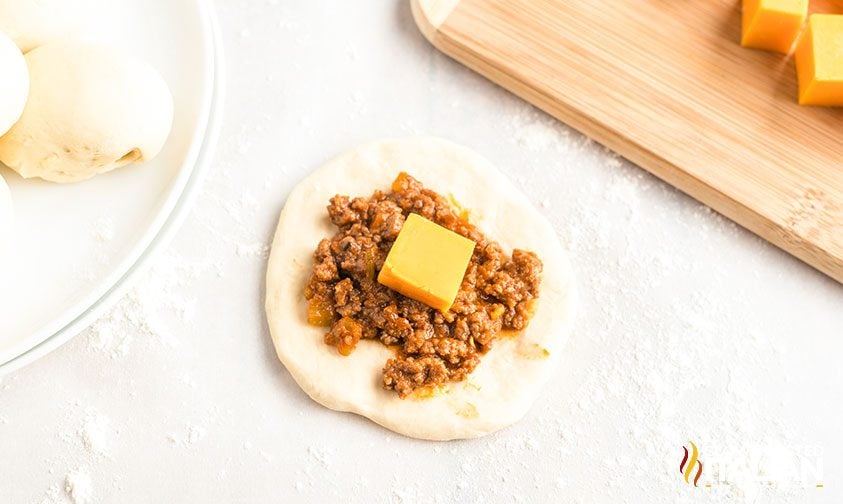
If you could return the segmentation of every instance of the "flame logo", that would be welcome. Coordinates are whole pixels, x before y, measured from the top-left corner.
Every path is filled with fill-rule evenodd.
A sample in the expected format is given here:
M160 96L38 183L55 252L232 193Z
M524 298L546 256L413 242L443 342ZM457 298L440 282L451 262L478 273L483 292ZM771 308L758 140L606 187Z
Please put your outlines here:
M690 461L689 458L689 450L683 445L684 455L680 465L680 474L682 474L686 483L690 483L689 479L693 471L694 465L698 463L698 469L694 478L693 481L694 486L696 487L703 470L703 466L702 462L698 460L698 450L696 446L693 442L689 441L689 443L692 449L690 455Z

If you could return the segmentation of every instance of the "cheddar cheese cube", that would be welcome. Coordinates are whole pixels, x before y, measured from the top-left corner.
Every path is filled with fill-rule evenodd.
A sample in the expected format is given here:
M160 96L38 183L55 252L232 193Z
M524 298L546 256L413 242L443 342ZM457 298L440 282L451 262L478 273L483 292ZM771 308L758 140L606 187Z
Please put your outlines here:
M768 50L788 54L801 30L808 13L808 0L743 0L742 34L741 46Z
M843 106L843 15L813 14L797 48L795 56L799 86L799 103L804 105Z
M443 312L448 311L455 300L476 244L472 241L416 214L409 214L392 247L378 276L378 282L402 294Z

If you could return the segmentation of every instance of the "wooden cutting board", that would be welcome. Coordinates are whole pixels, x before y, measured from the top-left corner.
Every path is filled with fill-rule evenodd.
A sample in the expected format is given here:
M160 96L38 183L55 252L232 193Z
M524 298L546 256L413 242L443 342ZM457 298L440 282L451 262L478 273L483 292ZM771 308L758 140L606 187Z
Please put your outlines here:
M799 107L796 103L797 88L794 65L788 57L739 47L741 9L739 0L412 0L415 18L425 36L441 51L602 143L671 184L827 274L843 283L843 109Z

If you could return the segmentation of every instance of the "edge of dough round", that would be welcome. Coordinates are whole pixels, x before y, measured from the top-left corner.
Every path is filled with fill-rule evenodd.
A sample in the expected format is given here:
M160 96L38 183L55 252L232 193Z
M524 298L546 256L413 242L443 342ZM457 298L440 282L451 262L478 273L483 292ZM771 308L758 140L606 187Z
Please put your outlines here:
M549 221L489 161L469 149L441 139L423 137L371 142L333 159L300 182L289 195L280 216L269 258L266 283L266 309L270 332L278 356L300 387L314 400L330 409L359 414L397 433L420 439L445 440L479 437L514 424L527 413L555 369L573 321L575 290L571 265ZM444 195L451 195L471 212L471 221L510 252L513 247L536 251L545 266L537 310L529 326L515 338L500 338L465 382L452 383L426 399L400 399L396 393L381 389L382 368L392 352L379 342L364 339L348 358L323 342L325 329L306 324L306 303L302 294L312 263L312 253L319 240L335 233L324 208L335 193L366 197L377 189L386 189L400 171L407 171L428 187Z

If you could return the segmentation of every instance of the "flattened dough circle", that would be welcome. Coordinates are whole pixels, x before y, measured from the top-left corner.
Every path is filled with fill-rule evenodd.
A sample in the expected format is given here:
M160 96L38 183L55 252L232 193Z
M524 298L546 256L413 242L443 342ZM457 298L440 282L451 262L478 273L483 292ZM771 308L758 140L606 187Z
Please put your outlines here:
M574 286L571 266L550 223L491 163L471 150L443 140L428 137L374 142L335 158L301 182L290 195L281 214L268 263L266 301L268 324L278 356L305 393L328 408L356 413L398 433L421 439L442 440L479 437L515 423L525 415L552 374L573 320ZM516 337L498 340L466 382L449 384L445 389L425 399L399 399L398 394L381 388L382 368L392 352L378 342L365 340L346 358L322 341L326 329L307 325L303 290L312 266L312 253L320 240L335 234L325 208L332 195L368 196L376 189L386 190L400 171L407 172L438 193L452 196L463 206L471 210L472 222L509 252L514 247L535 251L545 264L537 310L528 328Z

